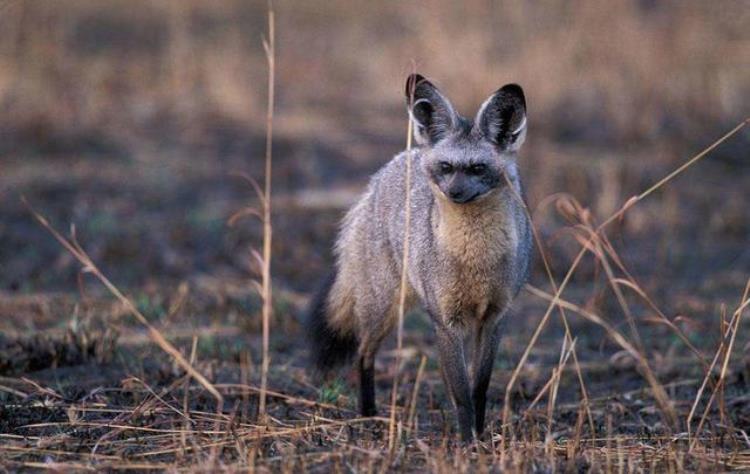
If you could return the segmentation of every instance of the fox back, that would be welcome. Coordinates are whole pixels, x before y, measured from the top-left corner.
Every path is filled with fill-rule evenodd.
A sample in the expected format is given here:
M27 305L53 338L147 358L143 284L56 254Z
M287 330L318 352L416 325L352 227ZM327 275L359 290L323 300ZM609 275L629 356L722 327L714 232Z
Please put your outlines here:
M471 405L469 412L459 410L459 423L464 439L481 430L484 418L484 398L492 362L497 344L499 322L528 277L531 248L531 232L515 155L526 135L525 97L519 85L504 86L484 102L473 121L460 116L432 83L415 74L407 80L406 97L417 147L396 156L372 178L366 192L344 218L335 250L336 264L332 277L311 311L313 350L318 367L324 370L356 353L360 359L362 412L367 415L375 412L372 376L375 352L396 322L402 267L405 260L409 305L420 303L434 322L448 387L457 408ZM470 391L462 341L470 333L474 333L474 400L465 400ZM407 188L411 208L408 228L405 205ZM411 183L406 182L407 166L411 166Z

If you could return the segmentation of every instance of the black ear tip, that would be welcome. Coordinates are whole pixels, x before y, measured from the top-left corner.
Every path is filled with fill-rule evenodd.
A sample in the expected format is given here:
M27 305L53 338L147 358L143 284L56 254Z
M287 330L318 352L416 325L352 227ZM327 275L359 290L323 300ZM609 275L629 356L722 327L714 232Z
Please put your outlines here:
M526 104L524 92L521 86L514 83L504 85L498 92L509 98L515 99L521 102L525 109Z
M426 78L421 75L417 73L412 73L407 77L405 91L407 98L411 98L414 93L418 85L425 84L429 84Z
M408 76L407 81L412 81L416 83L417 82L425 80L424 76L418 73L413 73Z
M521 86L515 83L511 83L503 86L500 90L500 92L502 92L510 94L523 96L524 94L523 90Z

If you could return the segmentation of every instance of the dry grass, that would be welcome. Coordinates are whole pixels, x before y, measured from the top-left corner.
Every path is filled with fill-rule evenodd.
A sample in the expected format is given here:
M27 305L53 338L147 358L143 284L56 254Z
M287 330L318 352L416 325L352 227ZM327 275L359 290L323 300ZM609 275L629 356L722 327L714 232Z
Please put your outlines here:
M192 206L233 225L243 216L258 216L261 226L234 226L215 232L233 241L209 265L212 274L182 269L176 285L156 269L152 280L123 286L112 284L156 245L139 234L123 236L101 219L97 227L84 222L91 249L85 252L74 232L66 239L38 212L33 216L67 251L42 254L40 274L77 283L79 295L48 292L38 275L29 290L0 292L0 463L5 469L338 472L457 472L585 470L603 472L750 470L747 321L750 287L746 267L732 274L700 263L700 285L657 267L674 265L712 243L711 237L742 242L747 233L742 155L747 119L689 160L677 163L693 142L741 119L750 80L737 58L748 45L743 10L722 12L694 1L668 8L637 3L549 2L542 6L510 1L499 11L471 1L460 12L449 2L375 7L344 2L277 5L278 29L270 12L265 57L254 34L265 26L265 4L175 2L132 4L78 0L61 5L33 1L0 3L0 88L0 111L14 119L0 126L14 144L0 196L29 191L32 202L66 220L90 220L92 204L64 200L59 170L77 193L101 184L99 207L111 206L129 226L177 228L182 222L159 214L141 222L136 217L145 206L136 196L162 199L176 188L146 192L187 176L176 214ZM297 169L342 167L362 179L383 160L384 147L402 148L399 91L410 58L466 103L476 103L504 78L520 81L529 92L536 132L562 140L531 140L527 161L535 239L542 260L519 302L490 391L489 436L469 449L456 442L450 405L441 387L432 341L417 316L400 314L395 347L378 360L380 417L358 418L352 384L344 380L319 387L309 377L297 314L307 299L289 283L319 275L323 258L314 242L332 236L336 214L356 192L358 180L322 193L320 207L294 181ZM236 214L244 189L206 211L203 194L189 201L196 190L226 188L227 167L243 169L257 200ZM244 132L266 126L265 160L230 151L199 162L236 138L215 138L235 127ZM137 205L104 198L124 180ZM8 274L23 268L16 244L7 245ZM19 211L0 201L13 238ZM118 256L113 240L139 242L137 251ZM103 159L123 147L138 166ZM93 275L117 301L88 288L84 275ZM331 184L313 172L299 175L306 186ZM729 167L715 187L711 157ZM90 152L97 160L75 157L58 169L54 158ZM157 152L164 135L174 135L179 144ZM295 155L317 140L332 147ZM274 217L271 222L272 144L274 149ZM257 271L261 281L248 285L245 271ZM675 179L705 169L701 180ZM263 188L250 177L264 172ZM320 158L333 150L345 157ZM262 241L262 252L246 250Z

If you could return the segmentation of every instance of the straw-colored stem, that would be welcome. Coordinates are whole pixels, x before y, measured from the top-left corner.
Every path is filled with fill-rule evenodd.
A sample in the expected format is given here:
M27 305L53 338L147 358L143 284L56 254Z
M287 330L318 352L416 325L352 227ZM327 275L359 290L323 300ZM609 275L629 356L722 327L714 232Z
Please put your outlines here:
M411 210L411 154L413 126L410 118L407 125L407 144L405 184L405 195L404 238L402 254L398 311L397 334L396 369L394 372L394 378L391 396L391 411L389 425L389 450L392 454L397 444L396 435L396 406L401 358L403 342L403 324L407 291L407 271L410 230Z
M268 66L268 89L266 128L265 173L263 208L263 245L262 292L263 305L262 310L262 352L261 375L261 387L258 412L260 420L266 421L266 399L267 383L270 360L269 350L270 324L272 309L272 292L270 268L271 262L272 229L271 218L272 152L274 97L275 69L275 45L274 12L269 1L268 20L268 40L264 44Z

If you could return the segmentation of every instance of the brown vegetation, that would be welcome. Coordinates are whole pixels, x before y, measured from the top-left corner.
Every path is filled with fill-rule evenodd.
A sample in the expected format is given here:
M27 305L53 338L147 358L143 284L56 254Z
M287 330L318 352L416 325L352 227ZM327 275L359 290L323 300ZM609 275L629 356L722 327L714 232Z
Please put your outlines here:
M263 157L263 132L267 124L267 57L260 40L267 27L266 2L27 0L0 3L0 444L0 462L5 468L183 470L374 471L581 470L606 471L747 469L750 465L750 359L747 346L750 251L747 97L750 92L748 9L740 2L538 2L277 2L273 201L258 198L233 171L261 180L271 159ZM407 315L398 343L377 362L381 417L362 419L356 415L353 379L319 385L308 374L299 313L330 260L329 248L340 215L370 174L406 144L401 86L413 60L467 111L503 82L522 82L529 98L530 139L521 159L541 251L532 280L513 312L490 391L488 438L467 450L455 442L452 414L440 381L429 326L420 314ZM274 240L263 255L250 251L269 237L271 221L226 223L246 202L259 215L272 202ZM57 228L78 224L64 250L21 204L21 194ZM265 273L265 290L257 291L250 278ZM732 135L706 153L697 154L732 129ZM269 197L270 181L258 195Z

